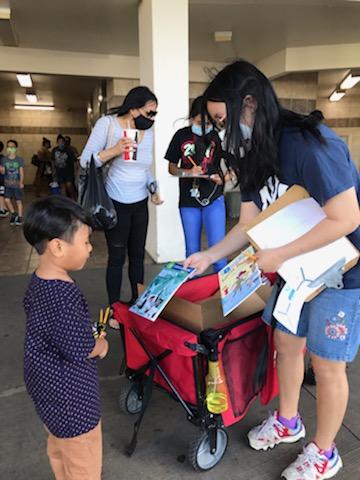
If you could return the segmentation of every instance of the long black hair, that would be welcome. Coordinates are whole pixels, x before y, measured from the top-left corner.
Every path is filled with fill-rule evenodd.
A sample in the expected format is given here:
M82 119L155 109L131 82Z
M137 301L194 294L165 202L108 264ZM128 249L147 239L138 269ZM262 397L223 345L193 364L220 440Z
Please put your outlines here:
M144 86L139 86L130 90L125 97L123 102L121 106L115 107L108 110L107 114L112 115L122 116L129 112L132 109L140 108L144 106L147 102L152 101L158 103L157 97L155 95L148 87Z
M225 102L227 113L224 147L226 154L226 161L236 173L241 189L253 191L261 188L269 178L279 174L278 153L278 143L281 131L284 126L297 127L303 134L307 131L320 141L324 141L317 126L319 122L315 116L305 116L282 108L268 78L253 65L245 60L239 60L227 66L217 74L204 92L204 101ZM246 96L250 96L257 102L255 120L250 145L243 136L240 127L240 117Z

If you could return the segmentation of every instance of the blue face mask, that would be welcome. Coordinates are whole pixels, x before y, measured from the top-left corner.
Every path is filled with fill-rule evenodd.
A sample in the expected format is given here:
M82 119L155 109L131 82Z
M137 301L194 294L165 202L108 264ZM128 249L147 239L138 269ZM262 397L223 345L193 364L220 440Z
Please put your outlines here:
M195 135L202 136L203 134L202 129L202 125L192 124L191 129L193 134L194 133ZM206 134L210 133L213 129L213 127L214 126L210 125L205 129L205 134Z

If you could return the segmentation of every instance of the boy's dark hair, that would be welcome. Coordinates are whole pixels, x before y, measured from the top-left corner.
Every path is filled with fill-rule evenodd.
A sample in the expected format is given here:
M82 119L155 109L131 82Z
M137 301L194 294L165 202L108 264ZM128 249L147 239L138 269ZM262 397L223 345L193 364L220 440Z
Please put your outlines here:
M31 203L26 211L23 229L24 235L29 244L35 248L40 256L46 251L47 242L53 239L58 238L71 242L74 235L81 225L84 224L91 226L90 218L87 212L78 204L74 201L68 198L60 196L52 196Z
M65 143L65 137L61 134L60 133L57 137L57 143L59 140L63 140Z
M0 143L0 153L4 148L4 144L1 140Z
M18 147L18 143L17 141L13 139L9 139L7 142L7 147L10 142L15 144L16 148Z

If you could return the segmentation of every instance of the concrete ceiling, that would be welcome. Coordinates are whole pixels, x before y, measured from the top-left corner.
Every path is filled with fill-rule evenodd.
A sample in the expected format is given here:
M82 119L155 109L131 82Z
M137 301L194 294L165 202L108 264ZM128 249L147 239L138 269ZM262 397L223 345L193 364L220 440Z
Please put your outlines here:
M360 42L360 2L348 0L190 0L190 60L223 61L237 56L241 56L255 62L286 47ZM60 2L45 0L0 0L0 6L10 2L12 25L17 37L19 47L115 54L138 55L137 0L64 0ZM215 44L214 32L218 30L233 30L233 41L229 44Z
M190 60L227 62L237 56L256 62L287 47L360 43L360 1L356 0L189 0L190 30ZM34 48L72 52L90 52L98 54L138 55L138 39L137 0L64 0L60 2L45 0L0 0L0 15L3 8L11 8L10 27L19 48ZM57 75L33 75L34 85L41 103L54 103L65 108L85 108L95 87L100 82L99 78L74 77ZM24 90L19 86L13 73L2 73L0 77L0 103L5 104L25 101ZM345 70L323 71L319 77L318 96L327 97L344 76ZM233 42L225 44L214 43L214 32L219 30L233 30ZM360 94L360 84L348 94ZM2 33L0 20L0 46ZM171 24L163 27L171 29Z

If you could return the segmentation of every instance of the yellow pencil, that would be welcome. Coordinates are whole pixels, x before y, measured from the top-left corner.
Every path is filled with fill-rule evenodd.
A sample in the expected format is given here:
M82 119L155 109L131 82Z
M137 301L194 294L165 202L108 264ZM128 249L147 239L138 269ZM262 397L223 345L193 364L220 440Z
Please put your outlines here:
M104 315L102 324L104 325L106 324L109 317L110 311L110 307L107 307L105 311L105 315Z
M101 307L99 315L99 324L103 323L103 310Z
M255 262L257 261L257 257L253 254L248 253L250 252L243 251L242 253L249 259Z

